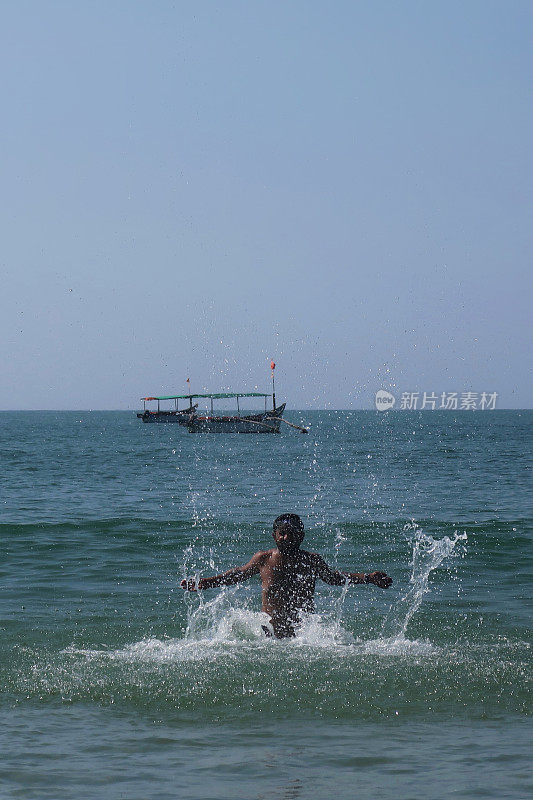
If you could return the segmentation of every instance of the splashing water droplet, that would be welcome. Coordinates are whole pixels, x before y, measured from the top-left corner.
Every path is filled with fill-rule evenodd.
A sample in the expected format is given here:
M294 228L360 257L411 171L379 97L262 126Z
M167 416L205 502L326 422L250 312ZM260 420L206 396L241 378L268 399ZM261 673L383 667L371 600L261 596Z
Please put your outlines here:
M400 597L396 603L392 606L383 623L382 632L384 636L404 638L409 623L420 607L424 595L429 592L429 575L446 559L452 554L458 542L467 540L466 533L460 534L456 532L454 538L445 536L441 539L435 539L423 532L413 524L405 527L408 529L414 529L412 565L412 572L409 580L410 586Z

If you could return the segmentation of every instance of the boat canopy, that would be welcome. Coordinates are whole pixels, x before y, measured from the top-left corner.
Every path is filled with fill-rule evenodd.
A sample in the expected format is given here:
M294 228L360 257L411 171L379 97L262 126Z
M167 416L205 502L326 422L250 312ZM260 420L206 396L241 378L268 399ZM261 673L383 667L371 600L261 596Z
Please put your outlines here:
M143 397L140 399L144 401L157 400L172 400L197 398L218 399L238 398L245 397L268 397L272 396L269 394L254 392L248 393L220 393L198 394L189 394L174 396L151 396Z

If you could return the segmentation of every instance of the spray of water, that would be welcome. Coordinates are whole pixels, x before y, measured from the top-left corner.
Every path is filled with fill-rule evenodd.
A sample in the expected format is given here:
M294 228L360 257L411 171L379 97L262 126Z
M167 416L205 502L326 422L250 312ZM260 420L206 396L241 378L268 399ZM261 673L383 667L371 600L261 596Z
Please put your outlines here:
M411 574L408 586L400 595L385 617L379 639L359 643L366 652L397 654L413 651L434 650L430 642L412 642L405 638L409 624L421 605L424 597L430 590L430 574L440 566L453 554L459 552L458 543L466 541L466 534L456 534L438 539L426 534L414 524L407 525L404 531L412 545ZM218 590L214 597L207 598L201 593L187 597L187 626L184 639L191 643L195 641L209 644L264 640L262 625L268 624L268 616L251 609L256 607L256 587L232 587ZM335 645L353 645L355 641L342 625L345 604L350 588L346 585L339 589L335 588L335 599L330 606L330 612L323 616L316 614L304 616L300 629L293 645L303 644L324 647ZM214 567L212 551L204 553L199 563L192 550L186 554L184 561L184 574L191 574L191 567L199 568L202 561L204 566ZM339 533L335 543L335 562L344 538Z
M466 533L460 534L456 532L453 538L445 536L441 539L435 539L429 535L423 533L414 523L405 528L407 535L412 535L413 547L413 553L411 563L412 569L408 589L402 593L397 601L391 608L384 621L382 628L382 635L387 638L399 638L404 639L409 623L420 607L424 596L430 591L429 584L430 574L442 564L454 551L458 542L466 541L467 537Z
M201 593L184 594L187 607L187 627L183 637L169 640L145 639L118 650L82 650L72 647L64 651L67 658L83 663L102 660L119 662L176 664L194 662L217 662L218 658L234 659L236 665L257 657L269 660L286 651L282 658L310 659L310 648L314 659L319 651L334 659L359 658L361 654L382 657L434 657L439 649L433 642L408 639L406 635L409 624L419 609L428 591L431 573L451 556L465 550L459 545L466 540L466 533L436 539L424 533L413 524L405 530L412 547L411 574L408 587L395 602L384 620L381 633L377 638L364 640L355 637L343 627L344 607L349 590L348 584L335 590L334 601L325 614L304 614L297 638L280 641L265 637L262 626L269 623L267 615L257 611L257 586L225 587L210 596ZM183 571L190 576L192 567L197 579L206 566L213 568L213 553L208 547L201 553L192 547L183 557Z

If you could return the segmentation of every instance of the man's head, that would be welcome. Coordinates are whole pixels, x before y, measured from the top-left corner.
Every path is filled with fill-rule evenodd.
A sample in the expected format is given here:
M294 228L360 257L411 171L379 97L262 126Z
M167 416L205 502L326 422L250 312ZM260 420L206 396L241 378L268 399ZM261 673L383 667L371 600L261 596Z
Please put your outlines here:
M278 516L273 523L273 537L280 552L292 552L298 550L304 538L304 526L300 518L297 514L289 513Z

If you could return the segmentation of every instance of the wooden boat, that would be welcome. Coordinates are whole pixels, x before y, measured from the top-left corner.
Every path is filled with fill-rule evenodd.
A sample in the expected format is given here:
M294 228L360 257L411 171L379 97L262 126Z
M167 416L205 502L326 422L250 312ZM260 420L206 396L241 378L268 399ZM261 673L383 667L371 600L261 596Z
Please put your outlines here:
M266 400L270 395L255 392L251 393L222 393L199 395L193 395L194 398L206 398L211 400L211 414L201 415L194 412L180 417L180 425L187 427L189 432L212 433L279 433L283 414L286 404L276 407L274 393L272 410L266 410ZM239 405L239 398L260 397L265 398L265 411L253 414L241 415ZM214 399L237 399L237 415L216 416L213 412L213 403Z
M198 404L192 404L191 396L185 395L183 396L174 396L144 397L140 399L143 401L143 412L137 414L137 418L141 419L144 423L178 423L183 416L193 414L197 408ZM173 409L162 410L160 406L160 401L174 401L175 405ZM185 399L189 400L189 407L181 410L178 407L178 400ZM147 408L146 403L151 401L157 401L157 410L151 410Z
M286 403L276 406L274 375L275 364L272 360L272 395L257 392L239 393L225 393L191 394L176 396L143 397L144 411L136 415L144 422L153 423L177 423L187 428L189 432L222 433L279 433L281 422L303 433L309 431L282 418ZM214 415L213 400L236 399L237 414L221 416ZM264 398L264 411L241 415L239 401L243 398ZM209 399L211 408L210 414L197 414L198 403L192 401L200 399ZM175 405L173 410L161 410L160 401L174 401ZM157 411L148 410L145 403L157 400ZM188 400L188 408L179 410L178 400ZM267 400L272 397L272 409L267 411Z

